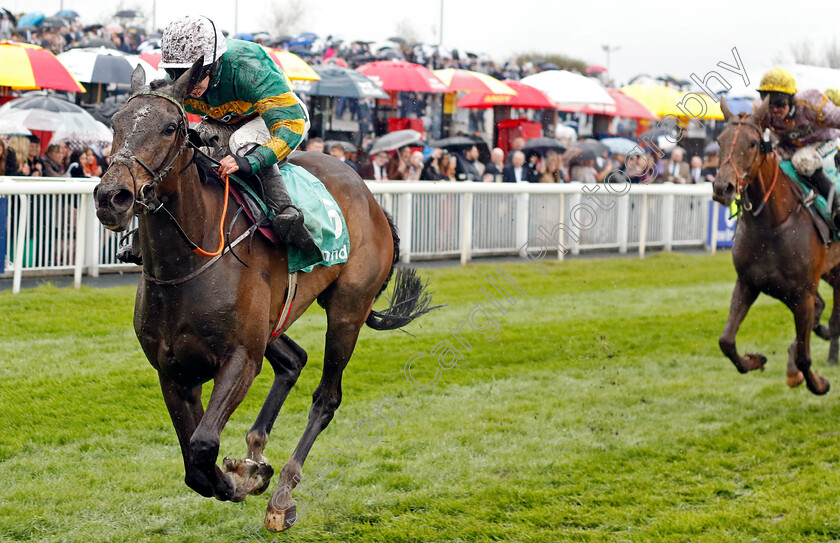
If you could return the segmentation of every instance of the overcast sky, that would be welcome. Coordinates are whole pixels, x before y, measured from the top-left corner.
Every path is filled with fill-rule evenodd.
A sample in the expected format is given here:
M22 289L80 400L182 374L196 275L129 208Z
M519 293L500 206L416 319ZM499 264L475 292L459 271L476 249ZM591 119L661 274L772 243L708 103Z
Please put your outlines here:
M595 0L570 2L553 0L304 0L305 14L298 30L353 39L383 40L398 33L400 26L411 28L420 38L435 44L439 39L443 6L443 45L489 54L495 58L507 58L523 52L563 53L591 64L607 65L603 44L621 48L611 54L610 71L620 83L639 73L668 74L685 79L693 72L702 77L720 61L734 63L731 50L735 46L750 74L769 65L774 59L789 52L791 44L809 41L819 58L834 39L838 23L836 2L765 0L756 4L731 1L639 1ZM190 12L209 16L227 30L244 32L264 30L272 12L288 4L288 0L204 0L200 1L122 0L112 3L99 0L0 0L0 4L16 12L38 10L50 15L63 8L77 10L85 23L104 21L120 8L139 8L160 27L173 18ZM735 93L744 82L727 78ZM750 88L759 82L750 80Z

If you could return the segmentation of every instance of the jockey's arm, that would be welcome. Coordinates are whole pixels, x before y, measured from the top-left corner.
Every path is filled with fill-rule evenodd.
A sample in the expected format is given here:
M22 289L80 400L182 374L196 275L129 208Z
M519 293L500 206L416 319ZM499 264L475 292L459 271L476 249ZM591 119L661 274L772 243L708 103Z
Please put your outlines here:
M252 72L248 82L240 91L243 98L252 103L271 134L271 139L246 157L252 172L256 173L285 159L302 141L306 124L306 112L291 89L288 79L278 70L263 69L258 72Z

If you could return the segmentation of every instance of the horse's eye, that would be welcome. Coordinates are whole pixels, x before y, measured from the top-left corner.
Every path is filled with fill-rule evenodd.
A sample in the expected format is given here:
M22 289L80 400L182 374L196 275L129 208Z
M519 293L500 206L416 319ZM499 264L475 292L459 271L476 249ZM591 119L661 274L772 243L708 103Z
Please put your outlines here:
M750 149L751 148L755 148L757 146L757 142L753 141L752 140L749 144Z
M165 128L163 132L164 135L171 135L175 132L177 127L176 124L172 123Z

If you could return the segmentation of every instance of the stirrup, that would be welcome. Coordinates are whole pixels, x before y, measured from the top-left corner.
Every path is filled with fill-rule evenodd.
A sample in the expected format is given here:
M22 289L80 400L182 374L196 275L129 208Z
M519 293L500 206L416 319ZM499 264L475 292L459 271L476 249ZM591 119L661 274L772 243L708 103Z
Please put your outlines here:
M803 204L807 207L811 207L814 203L816 201L817 195L816 191L812 189L804 198L803 200Z

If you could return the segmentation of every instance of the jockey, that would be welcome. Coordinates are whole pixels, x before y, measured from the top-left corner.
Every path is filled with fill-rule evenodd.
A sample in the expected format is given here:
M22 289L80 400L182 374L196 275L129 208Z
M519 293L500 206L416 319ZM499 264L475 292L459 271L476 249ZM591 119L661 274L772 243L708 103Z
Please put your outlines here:
M189 93L184 103L187 112L203 115L220 122L240 125L230 137L230 154L220 160L219 174L224 175L238 172L252 184L260 184L251 175L258 176L263 188L255 186L256 191L264 194L266 202L277 214L271 225L280 239L308 254L320 252L305 225L302 211L292 204L278 165L284 164L289 154L298 147L309 127L309 116L306 107L292 91L290 81L259 44L226 38L210 19L202 16L185 16L168 24L161 37L162 57L159 67L165 70L168 78L174 81L203 56L204 68L197 84Z
M836 140L840 134L840 108L830 101L826 95L815 89L797 91L795 80L788 70L780 68L774 68L763 75L758 89L762 100L769 96L769 120L764 120L777 136L779 141L778 149L782 158L791 161L794 168L800 176L827 199L835 185L823 170L823 158L837 152ZM840 230L840 198L835 194L834 200L828 203L833 224Z

